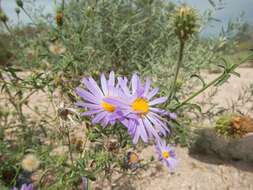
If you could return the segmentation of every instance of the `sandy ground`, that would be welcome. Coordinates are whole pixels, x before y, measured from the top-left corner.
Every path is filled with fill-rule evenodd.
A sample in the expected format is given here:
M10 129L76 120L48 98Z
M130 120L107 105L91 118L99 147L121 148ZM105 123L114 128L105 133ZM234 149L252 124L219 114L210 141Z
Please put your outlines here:
M246 88L251 84L253 84L253 68L249 68L241 67L242 68L237 68L236 71L240 74L240 78L236 77L238 76L232 75L231 77L228 81L218 88L218 90L214 97L212 99L212 103L214 103L221 107L229 108L233 105L232 104L237 102L238 101L238 97L242 96L245 91ZM199 102L203 102L207 100L208 98L216 89L215 87L211 87L202 94L195 99L194 101ZM213 79L219 75L217 74L213 74L203 73L203 77L208 81L212 80ZM244 105L244 110L246 111L249 106L252 106L252 104L247 104L249 105Z
M210 190L253 190L253 165L248 164L240 162L225 162L221 160L207 156L201 155L189 155L187 149L183 148L177 147L176 152L179 162L179 164L174 173L170 173L166 167L162 166L158 163L152 168L145 172L137 181L135 180L128 182L124 189L134 190L167 190L171 189L184 190L201 190L205 189ZM150 147L144 151L144 155L149 155L154 150Z

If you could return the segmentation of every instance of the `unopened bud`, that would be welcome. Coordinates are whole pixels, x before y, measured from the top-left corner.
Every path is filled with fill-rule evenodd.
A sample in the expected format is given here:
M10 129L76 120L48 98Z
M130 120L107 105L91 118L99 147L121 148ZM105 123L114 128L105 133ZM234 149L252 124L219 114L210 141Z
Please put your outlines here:
M184 5L176 9L175 13L173 15L174 20L175 32L179 39L183 40L187 40L189 37L195 33L197 27L197 15L195 11L195 10L190 7Z
M20 9L18 7L14 9L16 10L15 11L18 16L20 13Z
M18 7L23 8L23 1L21 0L16 0L16 3Z
M8 21L8 17L7 16L4 12L0 10L0 20L4 23L6 23Z

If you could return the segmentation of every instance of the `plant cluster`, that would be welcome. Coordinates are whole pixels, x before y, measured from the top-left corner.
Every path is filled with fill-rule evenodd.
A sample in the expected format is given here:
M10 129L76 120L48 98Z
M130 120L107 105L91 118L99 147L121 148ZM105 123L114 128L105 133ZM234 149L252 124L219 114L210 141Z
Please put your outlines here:
M187 144L187 130L184 126L189 123L185 115L192 108L201 109L198 105L192 104L191 100L213 85L219 86L233 74L238 75L234 70L242 63L231 64L225 61L220 64L222 53L221 48L230 44L226 40L202 42L198 35L200 26L202 21L194 10L186 5L178 6L167 1L137 0L130 1L108 0L99 1L87 0L71 0L57 4L56 15L46 18L33 16L28 8L28 4L21 0L17 0L17 17L22 10L31 21L30 27L11 27L5 13L0 9L0 19L8 34L3 34L0 44L8 44L10 53L3 54L4 59L0 61L1 100L0 106L0 189L14 188L25 190L30 190L35 188L51 190L60 189L90 189L92 185L107 183L113 189L122 176L135 176L147 168L155 160L153 156L141 159L141 150L152 143L156 144L155 148L158 154L158 159L164 162L170 169L176 165L175 153L167 144ZM198 73L200 68L211 67L214 63L222 68L224 72L207 84ZM195 92L185 89L194 77L203 83L202 87ZM143 83L139 76L150 78ZM155 86L161 89L151 87L151 77ZM115 173L120 177L115 181ZM110 74L107 80L105 74ZM100 80L100 86L96 81Z

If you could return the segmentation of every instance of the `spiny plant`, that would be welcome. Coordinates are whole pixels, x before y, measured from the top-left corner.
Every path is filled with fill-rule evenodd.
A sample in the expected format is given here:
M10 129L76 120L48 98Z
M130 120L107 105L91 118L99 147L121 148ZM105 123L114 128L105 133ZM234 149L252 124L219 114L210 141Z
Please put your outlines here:
M224 136L229 137L236 138L241 137L247 134L247 133L251 133L253 130L253 123L252 119L248 116L243 116L236 114L232 114L232 113L230 114L226 114L218 118L216 122L215 128L217 132L218 133Z

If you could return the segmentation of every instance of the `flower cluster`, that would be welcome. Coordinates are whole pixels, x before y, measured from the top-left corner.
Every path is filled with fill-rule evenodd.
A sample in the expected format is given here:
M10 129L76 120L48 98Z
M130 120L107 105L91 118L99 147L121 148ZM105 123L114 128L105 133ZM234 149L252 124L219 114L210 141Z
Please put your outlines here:
M161 97L157 98L155 97L160 90L157 88L151 89L151 80L147 79L144 84L136 73L135 75L134 73L130 81L125 77L118 77L116 81L115 73L111 72L107 81L103 73L100 78L101 88L92 77L85 78L81 79L86 89L80 87L76 88L76 93L81 97L83 101L78 102L77 106L84 108L88 111L81 114L84 116L91 116L93 125L98 123L105 127L109 125L114 125L118 121L124 125L128 130L129 133L132 137L134 145L141 139L145 144L150 140L156 141L159 155L162 150L160 150L162 144L164 147L164 143L160 136L167 136L170 132L165 119L166 116L173 117L170 119L175 119L175 115L155 106L167 102L167 97ZM162 158L167 159L173 157L174 159L174 154L170 154L172 150L168 149L171 151ZM170 166L174 165L170 160L169 163Z

